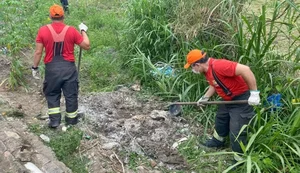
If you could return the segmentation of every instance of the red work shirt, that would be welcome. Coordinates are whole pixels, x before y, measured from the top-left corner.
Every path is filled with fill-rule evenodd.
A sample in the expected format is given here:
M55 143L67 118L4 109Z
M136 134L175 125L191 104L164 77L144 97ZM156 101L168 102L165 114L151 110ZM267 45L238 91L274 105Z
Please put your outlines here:
M236 62L231 61L223 59L216 59L210 58L209 61L209 66L207 71L205 74L206 79L210 85L214 87L218 95L224 99L225 100L232 100L233 97L241 94L249 90L248 86L242 77L241 75L237 76L235 75L236 67L238 63ZM216 75L223 84L232 92L232 96L227 96L223 90L217 83L214 78L212 72L212 68L213 68Z
M63 55L64 59L68 61L73 62L75 61L74 54L74 44L80 44L83 40L83 38L81 34L74 27L70 26L67 31L65 37L63 51ZM45 48L45 52L44 63L46 64L52 61L53 55L53 46L54 42L50 31L47 26L42 26L39 30L37 35L36 40L37 43L41 43L43 44ZM51 25L55 31L59 34L63 29L65 26L65 24L61 22L55 22L51 24Z

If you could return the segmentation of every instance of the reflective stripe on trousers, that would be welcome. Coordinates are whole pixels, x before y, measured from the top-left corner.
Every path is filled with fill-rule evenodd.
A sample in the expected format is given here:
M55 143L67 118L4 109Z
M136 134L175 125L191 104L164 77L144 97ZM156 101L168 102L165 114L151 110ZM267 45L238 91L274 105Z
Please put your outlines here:
M71 113L66 112L66 117L71 118L76 118L78 111L77 109L75 112L71 112Z
M48 115L59 114L60 114L60 107L55 107L53 108L49 108L48 111Z

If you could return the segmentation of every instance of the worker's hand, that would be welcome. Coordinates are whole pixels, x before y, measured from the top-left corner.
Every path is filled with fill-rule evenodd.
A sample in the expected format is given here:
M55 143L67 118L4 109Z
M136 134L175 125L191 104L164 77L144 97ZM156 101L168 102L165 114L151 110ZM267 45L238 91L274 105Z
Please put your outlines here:
M39 71L38 67L33 67L31 68L32 72L32 75L34 79L40 79L39 75Z
M248 104L251 105L256 105L260 104L260 94L259 96L260 92L261 91L255 90L251 90L250 93L250 97L248 99Z
M79 26L80 31L84 31L87 32L88 28L85 24L81 23Z
M202 102L205 102L209 100L209 97L202 96L197 102L197 106L203 107L205 105L200 103Z

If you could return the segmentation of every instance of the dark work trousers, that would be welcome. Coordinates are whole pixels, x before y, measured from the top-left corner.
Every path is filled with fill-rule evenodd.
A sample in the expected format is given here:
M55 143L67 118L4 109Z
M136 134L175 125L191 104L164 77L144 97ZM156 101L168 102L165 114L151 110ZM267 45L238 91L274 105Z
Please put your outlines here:
M60 0L61 3L65 12L68 12L68 0Z
M218 106L218 110L216 116L215 125L215 129L219 136L222 137L226 137L229 133L230 137L230 141L231 147L234 152L242 153L242 150L240 146L239 142L243 142L243 144L247 144L247 133L245 129L238 137L238 135L243 125L247 125L253 116L255 115L253 107L247 104L228 104L226 105L220 105ZM233 98L233 100L248 100L250 93L249 91L246 92Z
M52 108L59 108L60 104L61 92L63 91L65 97L66 105L66 113L77 113L78 105L78 75L76 67L74 62L65 61L61 55L58 55L53 58L52 62L46 64L45 75L45 79L44 84L43 91L47 100L49 111ZM59 111L59 113L49 115L50 120L57 121L58 118L61 119L61 115Z
M68 5L68 0L60 0L61 4L64 5Z

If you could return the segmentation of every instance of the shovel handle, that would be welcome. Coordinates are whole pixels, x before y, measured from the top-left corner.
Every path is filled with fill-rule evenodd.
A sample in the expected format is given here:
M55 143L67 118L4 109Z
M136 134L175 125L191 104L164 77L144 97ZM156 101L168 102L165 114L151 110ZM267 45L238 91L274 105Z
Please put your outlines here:
M201 104L206 105L213 105L228 104L243 104L248 103L248 100L237 100L233 101L205 101L201 102ZM197 102L173 102L175 103L171 103L170 105L197 105Z

